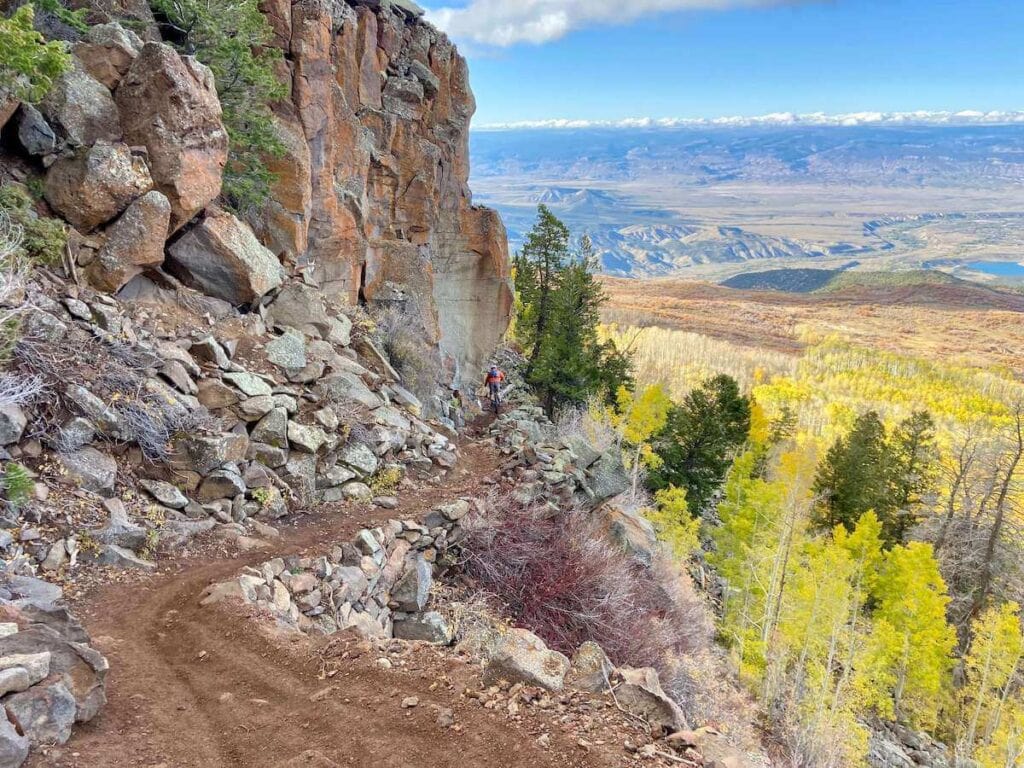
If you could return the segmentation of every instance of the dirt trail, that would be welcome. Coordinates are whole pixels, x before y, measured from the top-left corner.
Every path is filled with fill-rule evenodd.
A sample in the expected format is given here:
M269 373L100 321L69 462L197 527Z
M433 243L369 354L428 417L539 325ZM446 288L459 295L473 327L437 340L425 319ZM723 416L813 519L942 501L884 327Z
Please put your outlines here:
M100 588L76 608L97 644L109 657L108 706L97 720L77 728L71 741L62 747L38 751L27 765L72 768L216 768L225 767L268 768L329 765L302 754L312 749L341 766L406 767L611 765L608 761L584 755L568 735L552 734L552 748L543 750L531 734L462 696L461 682L437 686L438 674L458 679L472 674L468 666L440 660L441 672L380 669L363 644L345 636L317 643L268 633L231 608L200 608L197 600L206 585L232 576L245 564L261 562L275 555L326 551L328 543L350 538L358 529L392 517L415 519L441 500L480 491L481 479L497 467L498 453L484 442L464 445L462 463L443 485L408 492L396 511L369 509L349 516L324 514L283 532L271 551L183 561L177 571L134 586L112 585ZM446 729L437 724L438 707L453 708L459 729ZM335 653L336 676L323 678L323 646ZM403 710L401 702L407 696L419 696L420 705Z

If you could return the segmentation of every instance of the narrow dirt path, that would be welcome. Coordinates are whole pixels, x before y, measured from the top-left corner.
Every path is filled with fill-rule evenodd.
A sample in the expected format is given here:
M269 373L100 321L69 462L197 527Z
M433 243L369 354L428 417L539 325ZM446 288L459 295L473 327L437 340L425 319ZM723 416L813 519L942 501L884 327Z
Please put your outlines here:
M464 679L473 675L468 665L439 659L436 667L381 669L376 654L366 652L366 645L344 634L321 642L270 633L232 607L200 608L197 598L208 584L228 578L243 566L283 554L324 552L330 543L349 539L358 529L392 517L416 518L444 499L481 492L481 480L496 469L499 458L492 445L474 441L463 446L463 461L442 485L406 493L398 510L362 509L354 515L325 514L306 521L299 527L284 530L271 551L184 561L176 571L134 586L110 585L99 589L75 608L98 645L109 657L108 706L96 720L78 728L68 745L37 752L27 765L69 768L185 768L329 766L324 757L340 766L406 767L488 766L531 767L614 764L583 753L569 735L554 734L549 750L538 746L536 737L462 695ZM440 707L453 709L457 728L444 728L436 722ZM332 656L333 678L324 676L324 658ZM403 709L403 698L417 695L420 705Z

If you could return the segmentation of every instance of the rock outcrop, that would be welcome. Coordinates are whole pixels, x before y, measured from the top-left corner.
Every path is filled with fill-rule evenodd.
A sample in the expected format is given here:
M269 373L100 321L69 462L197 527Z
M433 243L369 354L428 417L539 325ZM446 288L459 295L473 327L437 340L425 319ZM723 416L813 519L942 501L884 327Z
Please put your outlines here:
M267 245L286 262L312 266L313 279L327 293L349 302L407 302L429 341L440 345L454 373L475 378L507 327L511 303L506 231L496 213L473 205L468 186L468 128L475 107L465 62L448 39L404 5L357 0L344 3L302 0L295 3L266 2L263 6L287 60L292 88L291 100L277 108L279 129L288 151L272 166L279 175L270 205L250 222Z

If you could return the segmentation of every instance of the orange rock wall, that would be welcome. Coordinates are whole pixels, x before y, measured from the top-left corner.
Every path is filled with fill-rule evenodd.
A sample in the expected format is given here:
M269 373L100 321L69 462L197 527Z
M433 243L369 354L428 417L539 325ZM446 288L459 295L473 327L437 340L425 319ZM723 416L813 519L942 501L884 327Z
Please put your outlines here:
M473 380L507 327L512 300L506 233L496 212L472 205L469 187L468 129L476 105L469 86L467 64L447 38L414 14L385 1L265 0L262 8L275 30L275 42L283 51L292 97L275 109L288 153L270 164L278 179L271 204L250 222L266 245L286 264L302 267L322 289L351 303L405 300L418 310L429 341L439 344L453 370Z

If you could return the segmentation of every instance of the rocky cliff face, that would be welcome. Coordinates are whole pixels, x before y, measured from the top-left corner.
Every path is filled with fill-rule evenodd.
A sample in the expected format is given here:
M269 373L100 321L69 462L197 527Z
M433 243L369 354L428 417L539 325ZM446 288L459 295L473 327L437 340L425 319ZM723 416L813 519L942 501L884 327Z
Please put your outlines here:
M373 0L265 0L262 7L275 29L275 44L283 50L291 92L290 99L276 107L279 128L289 152L271 164L279 179L268 209L250 221L265 244L285 263L305 268L323 291L348 303L408 301L415 309L429 340L439 345L453 372L475 377L507 326L511 302L506 234L496 212L472 204L469 188L468 127L476 105L469 87L466 63L446 37L422 20L414 5Z

